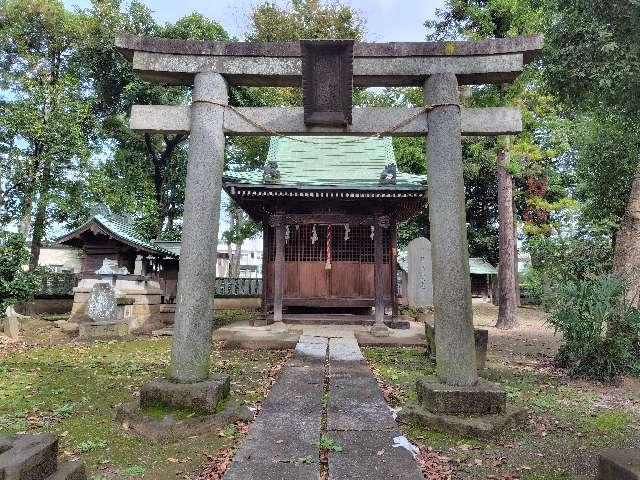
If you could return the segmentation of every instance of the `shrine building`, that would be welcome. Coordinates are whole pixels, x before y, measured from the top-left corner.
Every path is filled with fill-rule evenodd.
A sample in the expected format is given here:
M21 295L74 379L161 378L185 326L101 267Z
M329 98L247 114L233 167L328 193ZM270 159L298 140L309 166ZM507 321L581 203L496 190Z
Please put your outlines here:
M312 136L303 138L271 137L266 165L262 171L226 171L223 180L223 188L252 219L263 224L263 276L262 305L267 323L282 311L284 321L299 319L301 315L322 313L325 320L328 314L370 314L377 301L387 313L384 323L391 324L397 319L397 225L418 213L426 203L426 176L408 174L397 171L391 138L367 138ZM282 281L282 288L273 288Z

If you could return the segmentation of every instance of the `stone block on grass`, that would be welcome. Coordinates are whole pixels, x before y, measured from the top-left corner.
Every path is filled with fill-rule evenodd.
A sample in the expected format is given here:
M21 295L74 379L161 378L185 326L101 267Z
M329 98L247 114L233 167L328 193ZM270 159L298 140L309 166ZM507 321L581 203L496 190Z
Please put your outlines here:
M79 461L67 461L65 462L61 462L58 464L58 468L55 473L54 473L45 480L86 480L86 474L83 462Z
M162 407L191 409L215 414L219 402L227 397L230 391L230 376L222 374L218 375L212 375L205 381L193 383L176 383L164 378L153 379L142 386L140 394L140 407L145 408L161 406Z
M438 414L461 415L476 415L497 414L503 412L506 406L506 392L496 384L479 377L477 384L470 386L454 386L441 383L436 376L425 376L417 378L416 385L418 402L428 411Z
M54 435L46 433L42 434L10 435L0 435L0 480L86 480L86 475L83 463L79 461L73 462L58 462L58 441Z
M601 452L599 456L598 475L598 480L640 480L640 448L627 448L625 449L608 449Z
M125 337L129 334L129 327L127 323L121 322L100 322L84 321L79 323L79 338L84 339L120 338Z
M39 435L13 435L3 436L0 442L3 451L0 455L0 478L7 480L20 480L24 479L43 480L53 474L57 468L57 459L58 447L57 438L50 434L41 434Z

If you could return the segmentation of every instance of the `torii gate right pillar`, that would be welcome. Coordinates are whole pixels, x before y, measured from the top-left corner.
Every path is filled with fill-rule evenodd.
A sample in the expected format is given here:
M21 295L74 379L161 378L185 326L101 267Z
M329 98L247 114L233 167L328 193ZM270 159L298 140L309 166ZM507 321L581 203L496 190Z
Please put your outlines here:
M433 74L426 80L424 87L425 104L436 106L428 113L428 132L426 146L431 243L432 249L433 290L436 355L436 370L439 381L448 385L461 386L475 385L478 380L476 366L469 269L461 138L461 120L457 79L454 74Z

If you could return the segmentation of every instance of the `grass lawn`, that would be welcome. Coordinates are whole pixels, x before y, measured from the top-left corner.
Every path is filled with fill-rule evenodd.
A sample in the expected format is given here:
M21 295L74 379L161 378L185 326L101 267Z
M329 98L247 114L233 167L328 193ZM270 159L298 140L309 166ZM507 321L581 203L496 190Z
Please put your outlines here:
M503 386L511 403L527 408L530 412L527 424L492 441L487 442L429 431L416 425L404 426L405 434L416 443L433 448L454 470L456 478L550 480L574 478L575 474L594 475L597 450L606 447L640 446L640 416L638 412L640 393L633 388L611 387L593 382L571 380L553 369L535 368L526 365L505 363L500 355L490 355L487 370L483 375ZM418 376L435 373L435 365L425 357L424 350L417 348L365 348L364 354L378 375L387 386L385 392L390 404L396 408L415 398L415 381Z
M7 433L47 431L59 435L61 455L68 457L82 456L92 480L119 478L173 479L187 476L198 472L206 455L211 455L240 441L241 434L232 425L214 434L179 441L173 444L157 445L128 433L119 425L114 423L114 404L133 401L144 381L163 374L169 362L170 339L139 338L127 341L98 341L94 343L69 343L54 345L4 346L0 351L0 432ZM216 350L211 357L212 370L231 374L232 396L249 404L261 401L269 388L269 370L285 358L287 352Z

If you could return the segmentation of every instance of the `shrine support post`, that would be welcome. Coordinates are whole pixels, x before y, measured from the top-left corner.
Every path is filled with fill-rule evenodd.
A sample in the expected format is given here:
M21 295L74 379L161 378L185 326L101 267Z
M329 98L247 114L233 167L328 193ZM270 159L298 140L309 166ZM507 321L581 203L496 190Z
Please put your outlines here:
M384 295L383 251L383 220L380 216L376 215L374 225L374 272L375 322L371 329L371 334L375 336L389 336L389 329L384 323L385 304Z
M287 330L283 320L284 267L285 229L284 219L279 215L273 216L273 223L275 231L275 249L276 247L274 267L273 302L274 322L271 326L270 331L283 333Z
M435 106L428 116L428 132L426 146L430 224L432 251L434 314L436 353L436 371L440 381L449 385L462 386L475 385L478 379L476 368L470 282L461 142L461 119L460 108L455 105L459 100L458 84L455 74L432 74L424 84L425 104Z
M226 103L228 99L228 88L225 80L219 73L203 72L195 75L191 113L191 123L183 220L183 227L176 310L169 377L172 381L182 383L194 383L208 379L213 320L213 294L216 271L217 243L224 155L223 108L207 101Z

